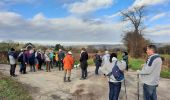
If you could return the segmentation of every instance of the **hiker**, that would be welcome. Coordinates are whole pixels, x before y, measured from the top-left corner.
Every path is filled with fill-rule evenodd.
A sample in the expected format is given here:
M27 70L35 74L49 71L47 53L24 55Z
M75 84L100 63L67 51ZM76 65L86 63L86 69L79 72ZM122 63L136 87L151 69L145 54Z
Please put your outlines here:
M98 71L100 66L101 66L102 60L100 53L100 51L98 51L95 55L93 60L94 60L95 65L96 67L95 71L95 75L98 75Z
M126 62L126 69L128 72L128 54L126 51L124 52L123 53L122 59Z
M41 51L42 50L38 50L37 55L37 57L36 57L38 61L38 70L42 70L43 59L43 55Z
M20 68L19 72L22 74L26 74L26 66L28 62L27 61L27 57L25 48L24 51L22 48L21 51L18 56L18 62L20 62Z
M149 57L148 58L146 62L143 66L142 70L137 70L137 72L140 76L140 79L143 84L143 94L144 100L157 100L156 87L157 89L160 77L161 68L162 64L162 60L160 56L156 53L157 49L155 45L148 45L147 48L146 52Z
M59 49L59 55L58 53L59 63L59 70L64 70L63 65L63 60L65 56L65 54L62 49Z
M82 48L80 56L80 61L79 59L82 72L82 75L80 79L83 80L87 78L87 71L88 63L87 62L88 58L88 54L85 48Z
M46 67L46 72L50 72L51 71L50 68L50 61L49 52L47 50L44 55Z
M106 50L105 52L105 56L104 54L102 58L102 62L101 66L103 66L109 62L110 56L109 51Z
M118 100L120 91L121 89L121 83L124 79L118 81L116 77L115 79L115 75L114 77L112 71L114 67L117 67L115 66L116 64L118 68L123 72L126 67L126 62L122 61L118 61L117 56L117 54L116 53L112 53L110 56L109 60L109 64L108 62L105 63L101 70L104 74L104 75L108 77L109 87L109 100Z
M50 62L49 66L53 69L54 59L54 54L53 50L50 50L49 56L50 58Z
M11 48L9 52L8 53L8 57L11 68L10 66L10 74L12 77L16 77L18 75L15 75L15 74L16 65L17 55L14 48Z
M29 61L30 68L30 72L35 72L36 71L35 68L35 52L32 48L29 52L28 63Z
M59 67L59 63L58 52L55 52L55 57L56 67Z
M71 82L70 78L71 74L71 69L73 68L74 64L74 60L72 56L72 52L70 51L69 51L66 56L65 56L63 61L64 65L64 82L66 82L66 76L68 79L67 81L70 82Z

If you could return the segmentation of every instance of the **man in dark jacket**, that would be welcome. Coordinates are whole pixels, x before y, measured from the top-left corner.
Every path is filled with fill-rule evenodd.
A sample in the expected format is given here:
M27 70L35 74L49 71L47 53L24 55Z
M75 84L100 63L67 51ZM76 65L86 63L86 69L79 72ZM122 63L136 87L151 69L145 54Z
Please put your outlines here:
M22 74L26 74L26 65L28 61L27 62L28 58L27 60L26 50L21 50L20 54L18 56L18 62L20 62L20 73Z
M101 66L102 60L100 53L100 52L101 51L97 52L94 58L94 62L96 67L95 72L96 75L98 75L98 71L100 66Z
M10 70L10 75L14 77L17 75L15 75L15 71L16 65L17 55L14 48L11 48L11 49L8 53L9 62L11 67Z
M59 63L59 70L62 70L60 69L64 70L63 65L64 67L63 63L63 60L65 56L65 53L61 50L63 49L59 49L59 55L58 53Z
M82 50L80 56L80 62L82 73L81 79L86 79L87 77L87 71L88 63L87 62L88 58L88 54L85 48L82 48Z

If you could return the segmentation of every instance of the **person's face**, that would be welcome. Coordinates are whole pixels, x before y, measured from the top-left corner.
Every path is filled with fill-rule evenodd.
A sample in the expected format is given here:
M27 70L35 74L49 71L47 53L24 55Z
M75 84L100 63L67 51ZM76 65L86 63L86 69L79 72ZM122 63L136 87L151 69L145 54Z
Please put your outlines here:
M148 56L149 54L149 56L153 54L154 53L153 50L147 47L147 48L146 52Z

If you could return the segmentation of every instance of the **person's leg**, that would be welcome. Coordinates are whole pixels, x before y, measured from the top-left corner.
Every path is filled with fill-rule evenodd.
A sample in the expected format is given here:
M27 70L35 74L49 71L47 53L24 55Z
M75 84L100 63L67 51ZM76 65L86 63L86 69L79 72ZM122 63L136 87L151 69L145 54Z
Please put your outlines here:
M98 74L99 66L96 66L95 73L97 76Z
M15 75L16 64L14 64L13 71L13 75Z
M22 75L23 66L21 61L20 65L20 69L19 71Z
M59 61L59 72L61 69L61 61Z
M71 70L67 70L68 74L68 82L71 82L70 78L71 76Z
M143 97L144 95L144 100L157 100L156 90L156 86L149 86L151 85L144 84L143 87L143 95L144 93Z
M35 72L36 71L35 68L35 64L33 64L33 71Z
M10 75L13 76L12 73L12 67L14 66L10 65Z
M64 82L66 82L66 80L67 70L65 68L64 73Z
M49 68L47 67L49 67L48 62L47 60L46 63L46 72L47 70L47 73Z
M116 82L118 83L113 83L113 88L114 86L113 92L114 92L113 96L113 100L118 100L120 91L121 89L121 82Z
M111 82L109 82L109 100L115 100L113 99L114 91L113 88L114 90L113 83Z
M84 78L86 79L88 75L87 72L87 65L84 70Z

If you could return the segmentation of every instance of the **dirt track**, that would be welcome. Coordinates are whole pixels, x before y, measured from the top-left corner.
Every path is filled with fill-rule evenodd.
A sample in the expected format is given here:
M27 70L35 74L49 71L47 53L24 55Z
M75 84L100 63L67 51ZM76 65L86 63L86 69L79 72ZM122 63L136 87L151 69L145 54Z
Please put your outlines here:
M30 93L35 100L108 100L108 86L107 79L101 75L97 76L94 75L94 67L90 66L88 69L88 79L84 80L80 80L80 76L81 72L80 69L73 69L71 78L72 82L66 83L63 82L63 71L58 71L57 67L51 70L53 71L49 72L42 71L32 72L28 72L29 73L24 75L18 73L18 71L19 67L17 65L16 74L19 76L15 78L15 79L22 83L26 85L30 92ZM127 88L128 100L137 100L137 84L136 73L132 71L128 71L130 72L126 72L126 84ZM170 100L170 95L169 97L170 91L170 80L161 78L161 80L157 92L158 90L158 100ZM9 65L2 65L1 63L0 67L0 71L7 75L9 75ZM122 84L122 87L120 96L120 100L125 100L124 84ZM144 100L142 98L142 88L140 85L140 100ZM27 68L27 72L29 69L30 68Z

